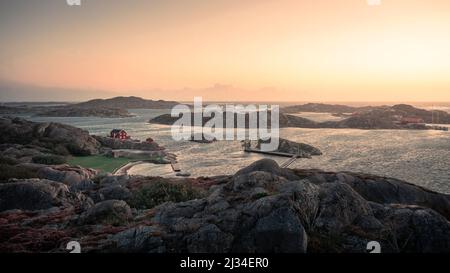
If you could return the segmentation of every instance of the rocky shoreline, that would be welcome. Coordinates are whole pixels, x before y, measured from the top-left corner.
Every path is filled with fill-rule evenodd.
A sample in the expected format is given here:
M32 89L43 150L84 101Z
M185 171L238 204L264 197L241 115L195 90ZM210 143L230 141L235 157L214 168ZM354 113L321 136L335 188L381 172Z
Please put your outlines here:
M273 160L261 160L229 176L202 178L169 178L117 176L109 175L101 177L90 171L84 172L84 179L91 182L81 185L69 185L55 176L37 179L13 179L0 185L0 235L0 252L65 252L66 243L74 240L80 242L83 252L218 253L236 252L245 253L366 252L366 243L374 240L380 242L384 253L411 252L450 252L450 196L438 193L395 179L364 174L327 172L316 170L282 169ZM74 171L69 169L59 169L65 172ZM171 193L162 196L161 192Z
M60 159L66 155L91 155L121 149L136 149L170 155L155 142L120 141L105 137L90 136L88 132L71 126L55 123L37 123L15 118L1 118L0 151L0 252L12 253L65 252L68 241L79 241L83 252L213 253L260 253L275 252L279 253L366 252L367 241L379 241L384 253L413 252L450 252L450 195L438 193L397 179L356 173L281 168L275 161L264 159L256 162L232 175L216 177L181 178L167 178L105 174L92 169L61 163ZM285 141L281 148L289 150L297 150L297 144ZM310 154L320 154L319 150L308 146Z
M87 131L68 125L53 122L49 123L43 123L33 122L20 118L8 117L0 118L0 126L2 133L0 136L0 150L2 154L1 158L6 161L20 163L36 163L32 159L48 157L55 158L61 158L73 156L85 156L102 154L110 157L113 150L136 150L148 152L153 152L160 157L164 157L168 155L164 148L155 142L140 141L134 140L121 140L108 137L91 135Z

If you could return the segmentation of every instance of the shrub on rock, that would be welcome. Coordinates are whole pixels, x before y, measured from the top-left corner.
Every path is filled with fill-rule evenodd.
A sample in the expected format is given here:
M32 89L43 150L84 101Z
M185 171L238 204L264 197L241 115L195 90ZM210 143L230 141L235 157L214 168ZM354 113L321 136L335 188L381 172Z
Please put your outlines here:
M49 165L57 165L64 164L67 162L65 157L56 155L39 155L32 158L33 163Z
M15 166L4 164L0 164L0 181L7 181L12 178L21 179L37 178L37 173L31 170L20 168L19 166Z
M200 190L194 188L190 185L184 184L178 184L170 183L162 181L158 181L145 187L134 193L131 201L130 202L133 207L140 209L146 209L154 207L165 202L182 202L202 197Z

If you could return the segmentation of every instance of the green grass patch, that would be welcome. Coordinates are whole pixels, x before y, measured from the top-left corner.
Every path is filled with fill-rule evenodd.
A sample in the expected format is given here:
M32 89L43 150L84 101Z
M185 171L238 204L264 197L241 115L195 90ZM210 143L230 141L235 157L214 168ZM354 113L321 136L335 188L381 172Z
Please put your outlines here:
M90 168L99 170L106 173L107 172L111 173L120 167L130 162L135 161L131 159L125 158L118 158L108 157L100 155L96 155L92 156L73 156L68 160L68 164L73 165L78 165L86 168Z

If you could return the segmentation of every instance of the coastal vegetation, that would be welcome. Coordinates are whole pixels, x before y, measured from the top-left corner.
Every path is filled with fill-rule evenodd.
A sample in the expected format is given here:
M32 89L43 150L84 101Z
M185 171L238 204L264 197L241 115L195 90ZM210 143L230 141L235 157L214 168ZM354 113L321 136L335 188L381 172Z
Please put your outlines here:
M183 202L203 197L202 191L197 188L195 188L190 184L172 183L162 180L153 183L142 188L135 192L130 202L130 206L139 209L149 209L166 202Z
M48 165L58 165L67 163L67 159L65 157L57 155L37 155L32 158L33 163L43 164Z
M109 157L102 155L93 155L91 156L73 156L68 160L68 164L76 166L82 166L80 167L95 169L105 173L111 173L122 166L128 163L134 161L127 158L117 158Z
M33 171L28 169L24 169L18 166L6 164L1 163L3 164L0 164L0 183L2 183L6 182L10 179L21 179L36 178L39 176L37 176L36 172Z

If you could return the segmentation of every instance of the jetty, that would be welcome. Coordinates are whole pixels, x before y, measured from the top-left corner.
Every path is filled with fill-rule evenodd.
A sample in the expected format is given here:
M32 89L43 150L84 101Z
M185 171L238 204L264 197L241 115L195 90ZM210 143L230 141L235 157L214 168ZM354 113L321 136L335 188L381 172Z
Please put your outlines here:
M188 177L192 175L188 172L184 171L183 172L177 160L175 159L171 159L170 162L172 169L176 175L176 176L183 177Z
M297 160L298 156L294 155L293 154L292 158L284 162L279 166L282 168L286 168L290 166L292 164Z
M246 152L253 153L257 153L269 155L276 156L287 157L291 157L295 156L296 158L300 156L294 154L281 152L273 151L264 151L257 149L249 148L245 148L244 151Z
M174 172L181 172L181 169L177 161L173 160L171 160L171 166Z

